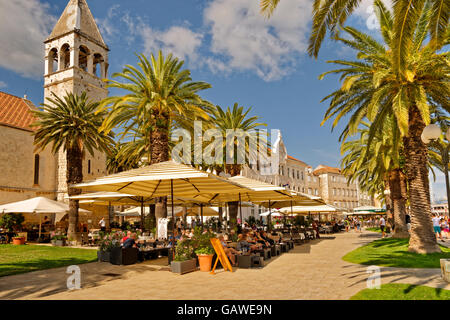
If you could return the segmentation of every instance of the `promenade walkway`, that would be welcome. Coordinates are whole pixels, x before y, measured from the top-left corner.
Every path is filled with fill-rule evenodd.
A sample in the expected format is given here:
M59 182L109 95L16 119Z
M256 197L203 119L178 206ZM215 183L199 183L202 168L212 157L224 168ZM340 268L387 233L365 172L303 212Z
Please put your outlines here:
M219 300L252 299L347 299L366 287L367 275L367 267L346 262L341 259L348 252L380 237L379 233L365 232L361 234L353 232L327 236L297 247L293 250L276 258L262 269L238 269L232 273L219 271L216 275L201 272L179 275L171 273L163 263L168 260L151 261L131 266L116 266L105 263L91 263L80 266L82 273L82 289L71 291L66 290L67 273L65 267L0 278L0 299L84 299L88 300L103 299L207 299ZM450 285L441 279L439 269L405 269L381 267L382 283L407 283L449 289Z

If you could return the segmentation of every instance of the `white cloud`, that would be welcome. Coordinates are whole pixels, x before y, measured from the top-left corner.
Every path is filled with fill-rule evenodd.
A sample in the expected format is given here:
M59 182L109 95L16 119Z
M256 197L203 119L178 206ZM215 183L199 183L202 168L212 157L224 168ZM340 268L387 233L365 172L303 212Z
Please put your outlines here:
M160 48L165 55L170 52L175 56L183 60L188 58L191 62L195 62L198 58L197 49L201 46L203 35L199 33L194 32L188 28L180 26L173 26L167 30L163 31L157 30L145 25L139 28L144 44L144 53L149 55L151 53L155 54Z
M355 10L354 15L358 18L363 21L366 27L370 30L379 29L379 26L374 10L373 0L362 0L358 7ZM384 3L387 8L392 10L392 1L390 0L383 0L382 2Z
M0 89L8 87L8 86L4 81L0 81Z
M14 71L26 77L33 78L42 77L44 70L44 64L43 60L44 48L43 42L50 33L52 28L56 22L56 18L48 13L49 6L45 3L42 3L38 0L0 0L0 67Z
M211 40L211 50L215 55L215 60L210 60L206 63L212 66L212 70L221 70L223 65L227 65L229 71L235 70L244 71L252 71L262 78L267 81L276 80L290 73L297 59L297 55L305 52L307 45L307 37L309 33L309 28L308 24L311 19L311 0L291 1L281 1L274 15L268 21L259 13L259 2L254 0L213 0L204 12L204 18L206 25L210 28ZM216 60L218 67L214 65Z

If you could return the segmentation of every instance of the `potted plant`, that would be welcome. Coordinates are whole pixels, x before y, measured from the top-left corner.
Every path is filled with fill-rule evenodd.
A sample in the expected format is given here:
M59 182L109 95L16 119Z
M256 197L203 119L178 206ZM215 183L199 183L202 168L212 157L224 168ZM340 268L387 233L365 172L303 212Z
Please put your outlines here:
M111 260L111 250L115 247L120 246L120 241L119 236L123 235L123 232L112 232L114 233L106 234L101 233L101 238L99 242L99 250L97 253L99 263L100 262L110 262Z
M196 228L194 234L193 241L195 250L195 254L197 255L200 267L200 271L208 272L211 270L212 262L213 257L215 252L210 240L210 239L214 237L214 234L209 232L202 232L201 228Z
M66 245L67 237L66 235L60 234L56 234L51 238L51 242L53 246L64 246Z
M0 227L7 229L9 233L13 233L22 229L22 224L25 220L23 214L19 213L5 213L7 214L3 214L0 218ZM21 245L25 243L25 237L21 237L17 236L13 238L13 244L16 245Z
M25 243L25 237L16 237L18 236L12 238L13 240L13 245L24 245Z
M171 271L175 273L182 274L193 271L197 270L197 263L196 259L192 257L193 251L192 244L190 240L183 240L179 241L175 249L175 255L174 259L171 263Z

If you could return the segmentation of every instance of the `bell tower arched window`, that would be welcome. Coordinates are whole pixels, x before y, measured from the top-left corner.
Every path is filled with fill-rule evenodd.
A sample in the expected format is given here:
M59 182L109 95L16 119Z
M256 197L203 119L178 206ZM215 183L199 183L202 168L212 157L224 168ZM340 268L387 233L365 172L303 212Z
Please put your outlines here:
M89 49L84 46L80 46L79 49L79 67L83 70L87 72L88 72L88 58L90 54Z
M93 70L93 74L98 77L100 78L104 78L105 77L104 72L104 63L105 63L104 59L101 54L97 53L94 55Z
M62 70L66 69L70 67L70 47L68 44L64 44L61 48L60 53L60 70Z
M48 57L48 73L53 73L57 71L58 71L58 50L55 48L54 48L49 52Z

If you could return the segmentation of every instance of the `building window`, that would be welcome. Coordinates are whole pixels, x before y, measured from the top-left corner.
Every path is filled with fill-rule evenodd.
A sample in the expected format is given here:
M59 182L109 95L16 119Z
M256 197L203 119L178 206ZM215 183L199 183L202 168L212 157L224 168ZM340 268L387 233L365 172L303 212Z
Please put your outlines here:
M91 172L91 160L88 160L88 174L92 173Z
M36 154L34 158L34 184L37 185L39 184L39 162L40 158L38 154Z

